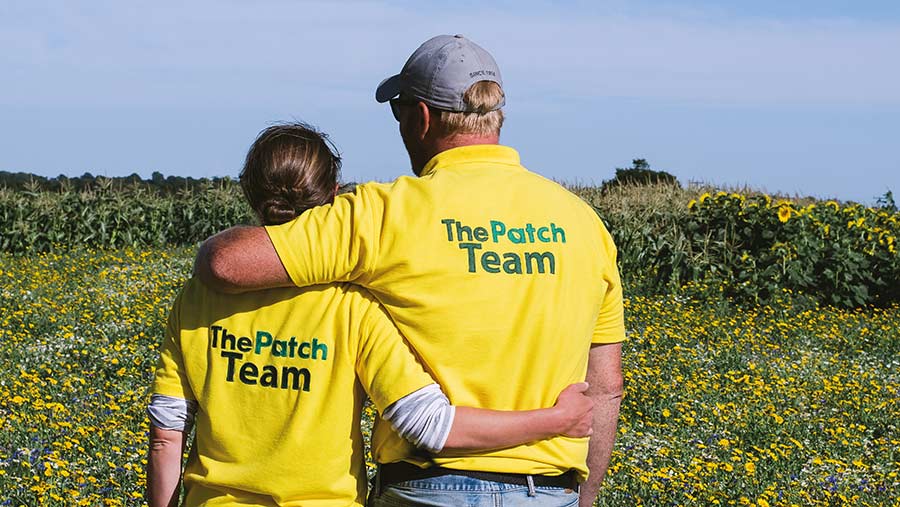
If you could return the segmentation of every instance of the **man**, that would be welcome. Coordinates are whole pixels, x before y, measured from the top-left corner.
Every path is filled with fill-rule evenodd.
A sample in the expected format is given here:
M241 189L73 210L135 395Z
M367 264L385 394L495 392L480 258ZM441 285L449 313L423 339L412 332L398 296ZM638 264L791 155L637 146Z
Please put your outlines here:
M518 412L503 412L450 406L437 384L423 369L384 310L365 289L347 284L320 285L303 289L282 288L235 295L217 294L194 279L185 284L171 310L149 404L151 446L147 466L149 507L177 505L183 448L193 425L195 432L184 480L184 506L211 505L234 507L262 505L336 507L363 506L366 490L360 417L366 394L394 429L416 446L436 453L443 449L487 449L520 444L558 435L589 436L593 402L580 394L587 386L579 383L563 391L555 408ZM314 206L333 202L340 162L324 135L301 123L267 127L252 145L239 179L248 204L263 225L283 224Z
M580 498L581 505L592 505L607 467L615 436L622 385L620 358L624 332L622 295L612 239L592 209L564 188L522 168L516 150L498 145L505 101L499 69L489 53L459 35L432 37L413 53L400 73L381 82L375 99L390 103L417 178L401 177L389 184L369 183L280 227L230 229L205 242L198 257L197 270L202 279L223 291L347 281L366 287L377 297L453 403L493 409L527 409L551 406L561 388L586 377L596 406L592 439L555 438L488 452L443 452L431 456L417 451L382 424L377 425L372 449L380 467L373 502L378 504L473 505L474 499L494 504L570 505ZM472 490L488 492L471 497Z

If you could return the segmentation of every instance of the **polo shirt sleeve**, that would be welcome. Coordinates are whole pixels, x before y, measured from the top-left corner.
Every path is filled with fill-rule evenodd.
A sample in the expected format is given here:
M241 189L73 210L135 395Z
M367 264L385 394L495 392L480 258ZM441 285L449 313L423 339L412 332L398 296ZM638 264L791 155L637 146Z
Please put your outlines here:
M604 294L597 320L593 332L592 343L598 344L623 342L625 338L623 290L617 266L617 250L610 235L606 229L601 226L604 247L603 288Z
M360 185L354 194L342 194L336 197L333 204L317 207L284 224L265 228L288 274L296 286L301 287L324 283L355 281L372 272L377 263L380 248L382 219L385 206L383 193L371 189L369 185Z
M356 370L358 379L380 413L399 399L435 382L425 370L382 306L370 296L370 303L360 327L360 338L356 361Z
M180 345L180 314L183 291L177 298L169 314L165 337L161 347L160 356L158 361L152 388L152 393L188 400L196 399L190 387L184 365L183 355Z

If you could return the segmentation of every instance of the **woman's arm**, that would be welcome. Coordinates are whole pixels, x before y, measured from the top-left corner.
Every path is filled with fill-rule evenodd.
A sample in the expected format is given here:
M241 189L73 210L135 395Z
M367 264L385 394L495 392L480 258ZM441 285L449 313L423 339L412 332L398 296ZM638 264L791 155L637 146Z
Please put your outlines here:
M182 457L186 444L186 436L191 430L198 407L197 401L158 394L153 394L147 410L150 421L150 441L147 471L147 498L149 507L173 507L178 505L181 476Z
M402 436L418 447L436 453L444 449L472 450L510 447L559 435L574 437L585 437L591 434L593 401L584 394L588 387L587 383L571 384L561 392L554 407L542 409L519 411L505 411L452 406L437 384L432 384L402 398L387 408L381 416Z
M147 499L149 507L177 507L178 503L181 477L181 463L186 439L183 431L162 429L151 424L150 431L150 446L147 470Z
M520 411L503 411L462 407L457 407L452 427L443 448L460 450L510 447L561 435L572 437L586 437L592 433L593 401L583 393L589 388L586 382L570 385L561 392L554 407L543 409Z

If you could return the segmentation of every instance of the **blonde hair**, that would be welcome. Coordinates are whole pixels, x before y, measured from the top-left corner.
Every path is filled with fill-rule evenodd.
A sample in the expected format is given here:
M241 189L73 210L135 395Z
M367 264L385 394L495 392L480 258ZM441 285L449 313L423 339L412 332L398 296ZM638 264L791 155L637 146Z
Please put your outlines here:
M440 111L438 118L446 135L465 134L484 136L499 135L504 119L503 111L497 107L504 102L504 92L497 83L492 81L479 81L470 86L464 95L464 102L472 112L460 112Z

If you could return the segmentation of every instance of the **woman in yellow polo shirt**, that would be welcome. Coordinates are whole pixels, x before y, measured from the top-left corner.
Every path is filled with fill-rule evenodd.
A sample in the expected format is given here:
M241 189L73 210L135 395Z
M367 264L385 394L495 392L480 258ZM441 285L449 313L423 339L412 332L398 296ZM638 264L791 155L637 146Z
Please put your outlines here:
M514 413L453 406L416 359L383 308L365 289L347 284L333 284L304 289L288 288L233 295L218 294L192 278L179 293L170 314L150 401L151 445L148 466L148 497L151 507L177 505L182 477L186 505L247 506L362 506L366 489L360 414L367 393L385 421L422 453L435 453L443 449L501 448L561 435L580 437L590 433L592 403L582 394L587 384L574 384L562 392L555 407ZM264 224L281 224L310 208L333 200L341 161L323 135L302 124L273 126L263 131L249 150L241 176L241 185L249 204ZM183 476L181 458L187 434L195 426L195 438Z

